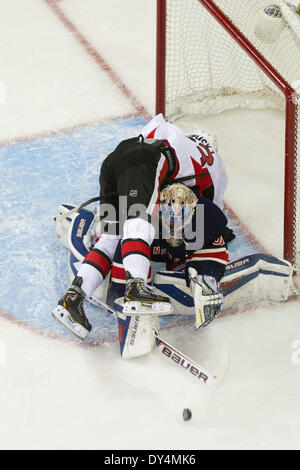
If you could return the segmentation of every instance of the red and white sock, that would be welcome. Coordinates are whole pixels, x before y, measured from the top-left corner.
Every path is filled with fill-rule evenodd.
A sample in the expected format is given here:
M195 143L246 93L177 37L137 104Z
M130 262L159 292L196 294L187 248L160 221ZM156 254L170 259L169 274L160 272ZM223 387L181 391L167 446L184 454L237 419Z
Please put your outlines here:
M151 256L150 246L153 241L155 233L154 227L148 222L140 218L128 219L124 224L123 233L124 233L122 243L122 254L124 269L129 272L133 278L142 278L146 283L150 267L150 254Z
M83 282L81 287L86 296L90 296L101 284L110 271L113 257L114 257L117 246L119 242L119 237L106 234L103 234L93 248L88 254L79 268L77 275L83 278Z

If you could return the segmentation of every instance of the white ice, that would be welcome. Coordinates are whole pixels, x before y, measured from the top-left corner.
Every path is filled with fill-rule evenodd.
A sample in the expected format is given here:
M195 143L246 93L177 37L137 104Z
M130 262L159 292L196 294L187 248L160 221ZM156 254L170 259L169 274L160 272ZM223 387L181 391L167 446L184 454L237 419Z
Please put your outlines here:
M215 363L222 348L226 349L231 359L229 372L220 389L212 390L161 358L157 350L147 357L125 362L119 356L118 342L106 343L100 346L80 346L66 340L54 339L10 321L4 316L0 316L0 448L5 449L273 449L300 449L300 365L299 356L300 324L299 301L290 301L285 304L255 308L219 319L205 330L195 333L191 327L173 328L163 333L165 337L189 354L210 365ZM55 2L78 28L133 94L126 96L88 53L43 0L0 0L0 81L5 83L6 104L0 104L0 141L32 136L137 113L137 102L143 105L149 115L154 113L155 75L155 0L84 0L63 0ZM209 117L196 124L214 132L218 137L220 152L225 160L230 180L225 200L271 254L282 256L283 169L281 136L283 132L280 113L261 111L257 112L233 111L214 117ZM194 417L188 424L182 421L182 410L185 406L191 408Z

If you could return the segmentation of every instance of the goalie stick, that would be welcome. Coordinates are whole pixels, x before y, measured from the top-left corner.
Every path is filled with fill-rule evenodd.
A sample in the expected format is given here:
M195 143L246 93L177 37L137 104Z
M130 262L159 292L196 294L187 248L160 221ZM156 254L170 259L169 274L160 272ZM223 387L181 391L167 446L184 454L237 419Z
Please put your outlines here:
M224 350L222 350L218 365L215 371L213 372L207 370L173 346L168 343L157 335L156 335L156 345L160 348L162 353L176 364L180 366L202 382L213 387L217 387L221 384L224 379L228 369L229 365L229 360L228 356Z
M225 350L222 350L218 365L215 371L213 372L207 370L173 346L168 343L157 334L155 334L156 342L157 347L160 349L161 353L171 361L179 366L188 372L196 378L202 383L206 384L215 388L221 384L227 373L229 365L229 358ZM95 299L94 297L90 297L88 300L95 305L102 308L116 318L118 317L118 311L101 301Z

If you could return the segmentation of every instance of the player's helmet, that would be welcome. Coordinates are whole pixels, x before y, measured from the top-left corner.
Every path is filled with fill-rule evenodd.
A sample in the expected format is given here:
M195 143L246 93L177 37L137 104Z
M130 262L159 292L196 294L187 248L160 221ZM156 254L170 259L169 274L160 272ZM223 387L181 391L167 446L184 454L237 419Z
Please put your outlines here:
M160 198L160 211L162 223L170 237L176 239L182 238L184 228L191 222L197 202L197 198L194 192L189 188L183 184L179 183L175 183L167 186L161 191Z

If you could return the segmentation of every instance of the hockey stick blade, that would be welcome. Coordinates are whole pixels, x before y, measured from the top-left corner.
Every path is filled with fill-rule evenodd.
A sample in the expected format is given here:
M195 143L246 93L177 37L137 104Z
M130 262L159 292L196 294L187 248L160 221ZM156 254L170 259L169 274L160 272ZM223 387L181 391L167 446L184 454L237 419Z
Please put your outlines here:
M160 349L161 353L167 357L173 362L188 372L195 377L202 383L206 384L215 388L219 386L223 381L227 373L229 365L229 357L225 350L222 350L219 363L214 373L207 370L193 360L188 357L176 348L168 343L155 333L156 343L157 347ZM96 305L117 318L119 312L105 303L92 297L88 299Z

